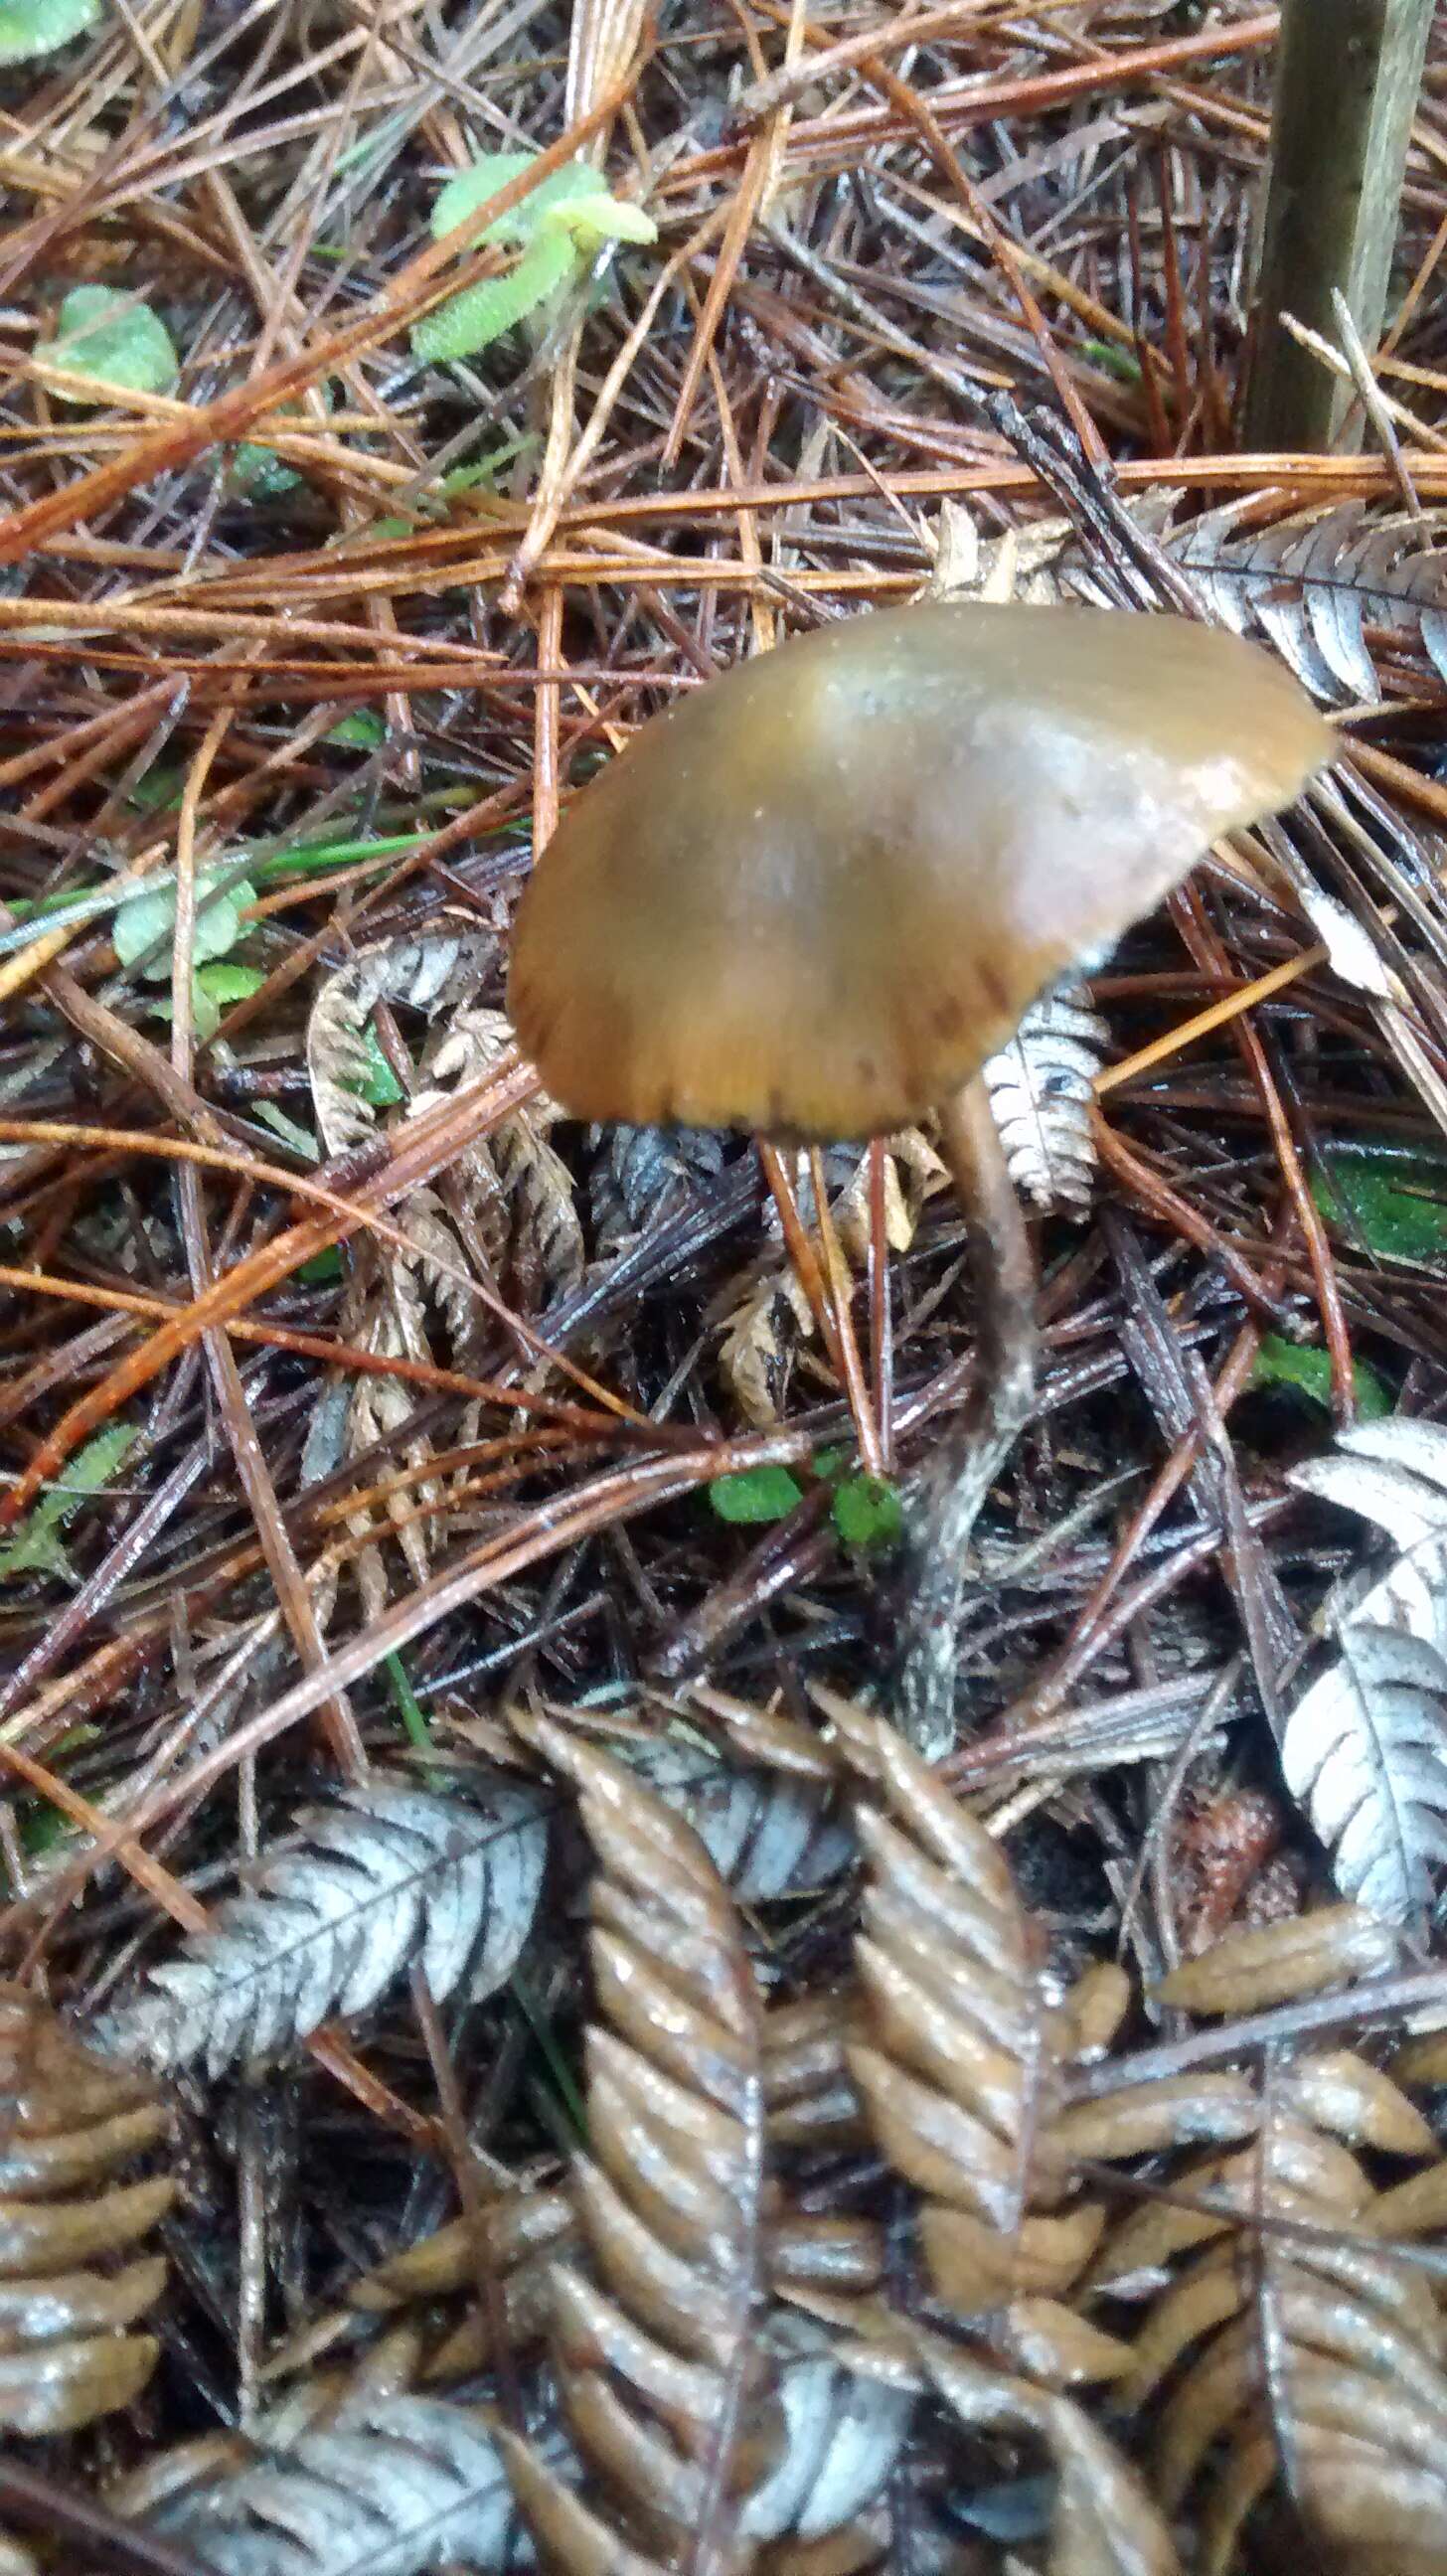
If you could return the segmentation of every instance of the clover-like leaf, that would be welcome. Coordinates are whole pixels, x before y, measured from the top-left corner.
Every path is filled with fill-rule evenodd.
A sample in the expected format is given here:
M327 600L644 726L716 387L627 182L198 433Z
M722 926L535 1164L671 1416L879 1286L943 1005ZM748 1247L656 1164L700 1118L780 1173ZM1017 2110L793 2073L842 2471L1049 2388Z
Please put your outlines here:
M151 981L169 980L171 969L170 942L176 919L176 890L173 882L144 892L118 908L111 933L117 956L123 966L136 965L142 976ZM209 888L217 882L214 875L198 878L198 907L194 927L193 958L197 965L227 956L241 933L241 911L256 900L255 888L243 878L212 894Z
M38 345L37 355L55 367L91 380L98 386L148 393L170 392L179 380L179 361L168 328L135 293L95 284L75 288L62 300L55 337ZM104 399L55 387L55 398L72 403ZM5 59L0 33L0 62Z
M786 1467L766 1465L713 1479L707 1490L712 1509L721 1520L737 1524L769 1524L786 1516L802 1499L801 1488Z

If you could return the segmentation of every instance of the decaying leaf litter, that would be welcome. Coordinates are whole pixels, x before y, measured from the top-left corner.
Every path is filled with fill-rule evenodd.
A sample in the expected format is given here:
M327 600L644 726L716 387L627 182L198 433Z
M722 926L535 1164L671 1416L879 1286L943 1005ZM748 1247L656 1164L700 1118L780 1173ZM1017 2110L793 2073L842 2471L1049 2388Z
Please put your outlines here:
M1447 2566L1438 1892L1444 1844L1444 1136L1440 251L1442 36L1420 102L1380 391L1399 446L1266 460L1232 453L1274 21L1244 6L749 12L94 9L8 0L6 68L0 1125L6 1286L0 2196L0 2564L332 2571L523 2563L533 2528L558 2566L1268 2569L1316 2551L1381 2576ZM922 592L1199 608L1287 661L1351 750L1282 822L1220 848L1156 918L1035 1015L988 1080L1043 1266L1037 1410L975 1533L955 1747L933 1783L880 1727L912 1487L966 1386L973 1333L960 1223L928 1131L760 1166L721 1133L579 1129L533 1086L500 1015L513 904L567 797L654 707L791 632Z

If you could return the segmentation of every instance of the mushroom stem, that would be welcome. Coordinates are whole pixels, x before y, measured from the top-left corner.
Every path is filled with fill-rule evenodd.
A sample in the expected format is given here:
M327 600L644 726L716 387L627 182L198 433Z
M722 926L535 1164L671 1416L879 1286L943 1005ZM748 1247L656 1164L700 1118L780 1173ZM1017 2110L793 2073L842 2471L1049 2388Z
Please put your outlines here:
M978 1319L975 1380L962 1420L933 1456L912 1512L910 1588L904 1615L897 1690L898 1721L905 1736L927 1759L939 1760L954 1748L957 1638L969 1540L992 1481L1028 1418L1034 1395L1037 1339L1035 1264L984 1083L977 1075L948 1100L940 1112L940 1144L967 1221L969 1256L977 1293Z

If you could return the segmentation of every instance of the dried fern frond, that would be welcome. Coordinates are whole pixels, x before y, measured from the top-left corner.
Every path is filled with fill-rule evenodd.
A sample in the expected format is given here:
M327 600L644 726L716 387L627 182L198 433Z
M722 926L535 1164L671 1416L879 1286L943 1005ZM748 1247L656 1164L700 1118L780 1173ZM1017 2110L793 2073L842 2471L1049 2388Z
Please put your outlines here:
M465 1156L454 1172L463 1182L492 1271L524 1314L537 1312L548 1298L565 1295L581 1281L586 1255L571 1171L546 1140L563 1113L549 1096L540 1092ZM502 1012L474 1003L455 1011L424 1059L423 1087L412 1107L421 1115L448 1096L485 1082L514 1042L512 1026Z
M1109 1033L1079 983L1068 979L1028 1008L1011 1043L984 1065L983 1075L1014 1187L1042 1210L1084 1214L1091 1202L1096 1158L1090 1115L1094 1081L1103 1063Z
M751 1767L745 1769L719 1761L682 1743L666 1741L650 1747L636 1758L640 1773L668 1806L692 1827L733 1896L746 1903L759 1903L823 1887L837 1880L857 1859L857 1843L851 1822L835 1788Z
M556 2276L558 2371L566 2419L606 2505L583 2504L524 2444L505 2440L516 2492L545 2556L566 2570L688 2568L703 2576L745 2565L743 2503L771 2467L780 2431L755 2328L764 2281L764 2109L762 2015L736 1913L697 1838L626 1768L551 1726L536 1730L552 1764L578 1781L584 1825L601 1864L594 1884L592 1953L604 2026L593 2026L588 2045L590 2157L576 2165L574 2181L589 2267L561 2266Z
M1306 686L1324 698L1374 700L1382 693L1364 628L1396 629L1406 646L1447 680L1447 564L1442 553L1447 514L1386 512L1355 499L1295 512L1267 527L1253 526L1254 498L1206 513L1166 537L1171 558L1189 572L1211 615L1240 632L1263 631Z
M1107 2376L1127 2363L1125 2351L1062 2304L1099 2241L1104 2215L1076 2191L1073 2153L1061 2141L1063 2073L1077 2039L1073 2017L1045 1991L1043 1943L1018 1898L1007 1864L979 1823L951 1799L928 1768L891 1728L879 1726L876 1739L886 1812L861 1812L859 1830L871 1874L856 1958L872 2038L849 2046L848 2061L882 2152L924 2196L920 2238L934 2289L957 2316L980 2318L993 2341L1037 2378L1062 2381Z
M159 2456L111 2494L112 2510L193 2551L210 2576L416 2576L436 2566L495 2571L518 2564L519 2523L489 2418L484 2410L382 2388L335 2395L312 2385L284 2402L248 2437L217 2436Z
M367 1044L367 1024L380 1002L410 1007L429 1016L458 1010L478 989L498 955L498 938L471 918L412 936L380 941L359 951L320 985L307 1020L306 1059L319 1131L331 1157L350 1151L374 1132L378 1114L366 1094L376 1064Z
M1145 2296L1151 2304L1114 2402L1153 2417L1153 2485L1168 2513L1188 2512L1200 2535L1201 2576L1225 2576L1250 2564L1242 2539L1250 2515L1271 2489L1283 2492L1351 2569L1369 2564L1410 2576L1447 2563L1447 2478L1441 2465L1447 2402L1442 2323L1428 2281L1390 2249L1386 2207L1397 2195L1378 2193L1358 2153L1437 2159L1432 2131L1392 2079L1350 2050L1272 2051L1254 2082L1259 2107L1252 2138L1235 2153L1171 2171L1166 2195L1135 2210L1113 2233L1094 2266L1094 2284L1116 2297ZM1240 1933L1164 1982L1163 2000L1221 2009L1234 1982L1262 2000L1274 1934ZM1299 1992L1304 1940L1286 1938L1280 1992Z
M1179 2576L1179 2562L1167 2523L1122 2454L1074 2401L988 2367L975 2357L934 2337L921 2336L917 2351L932 2383L957 2419L975 2431L1020 2435L1039 2443L1054 2474L1046 2576Z
M1437 1869L1447 1858L1447 1431L1436 1425L1395 1417L1343 1433L1335 1454L1298 1466L1290 1479L1299 1488L1369 1518L1387 1531L1400 1553L1377 1579L1355 1578L1338 1589L1325 1614L1336 1656L1302 1692L1286 1718L1281 1750L1283 1775L1331 1856L1338 1887L1391 1921L1426 1923Z
M288 2377L337 2349L405 2318L417 2331L417 2356L412 2376L419 2385L444 2385L497 2366L496 2329L501 2324L508 2351L516 2355L541 2342L552 2318L551 2267L560 2256L575 2257L581 2244L574 2199L565 2188L542 2186L510 2192L442 2226L357 2276L344 2291L345 2304L312 2320L270 2357L265 2376L273 2381ZM883 2239L878 2224L864 2217L797 2214L781 2204L767 2215L766 2257L771 2285L781 2296L801 2290L848 2297L874 2292L884 2269ZM485 2308L476 2295L481 2273L489 2279L490 2295Z
M1398 650L1447 680L1447 513L1438 508L1414 516L1355 498L1290 511L1263 525L1261 494L1254 493L1177 524L1175 505L1159 494L1113 499L1112 508L1156 537L1174 564L1186 572L1207 616L1240 634L1266 638L1307 688L1330 703L1377 701L1382 695L1376 629L1391 632ZM1110 598L1099 581L1098 560L1067 519L1052 519L999 539L956 542L951 596L1014 597L1033 602Z
M595 1240L600 1258L611 1258L671 1208L679 1209L720 1177L731 1145L736 1151L739 1141L719 1130L650 1128L620 1125L589 1132L598 1156L590 1175L589 1194Z
M79 2043L44 2002L16 1987L0 1985L0 2433L35 2436L69 2431L134 2400L150 2377L160 2348L151 2335L130 2331L156 2305L166 2281L165 2259L140 2250L175 2197L169 2178L121 2179L138 2157L163 2137L165 2114L146 2082L99 2059Z
M910 2390L865 2378L844 2366L824 2332L807 2318L776 2309L766 2332L775 2366L784 2427L781 2454L770 2476L750 2496L741 2519L749 2540L770 2545L787 2540L807 2544L848 2529L874 2502L900 2460L915 2407Z
M718 1360L724 1381L744 1418L759 1429L777 1423L795 1350L813 1339L817 1328L812 1306L792 1265L782 1257L782 1225L777 1209L770 1204L763 1219L765 1236L779 1245L728 1285L715 1302L713 1320L723 1328ZM884 1233L890 1249L903 1254L913 1241L925 1192L943 1168L921 1131L909 1130L889 1139L883 1172ZM836 1240L846 1262L857 1272L866 1264L871 1229L869 1160L855 1149L838 1149L825 1158L826 1195ZM813 1184L808 1159L800 1156L796 1184L800 1216L818 1243Z
M342 1793L332 1807L303 1810L283 1851L263 1861L250 1888L219 1907L214 1927L188 1941L183 1956L153 1967L142 1990L110 2013L97 2035L109 2053L165 2068L201 2059L213 2074L233 2061L271 2058L293 2047L332 2015L361 2012L418 1963L433 1995L441 1999L466 1977L477 1996L493 1991L510 1973L531 1928L546 1861L546 1826L537 1796L502 1787L478 1804L380 1780Z

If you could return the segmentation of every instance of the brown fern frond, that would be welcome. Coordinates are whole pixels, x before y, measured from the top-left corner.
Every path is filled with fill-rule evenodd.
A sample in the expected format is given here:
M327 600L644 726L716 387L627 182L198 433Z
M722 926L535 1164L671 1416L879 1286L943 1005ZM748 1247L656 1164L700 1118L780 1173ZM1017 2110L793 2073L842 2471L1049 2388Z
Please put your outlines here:
M606 2507L582 2503L520 2442L505 2444L518 2498L546 2556L576 2576L662 2568L718 2576L751 2563L740 2520L748 2495L768 2469L781 2432L756 2331L765 2278L763 2016L737 1915L701 1843L628 1769L548 1724L536 1736L552 1765L579 1783L583 1822L600 1864L594 1884L592 1952L603 2023L588 2038L590 2155L574 2168L579 2224L589 2263L559 2266L555 2280L559 2380L570 2430Z
M1046 2576L1179 2576L1179 2562L1166 2521L1118 2449L1073 2400L992 2368L973 2356L932 2336L921 2336L917 2350L933 2384L957 2420L974 2430L1020 2435L1040 2446L1054 2474Z
M952 1801L933 1774L892 1729L878 1727L879 1775L888 1812L862 1812L858 1828L871 1871L857 1960L871 2038L850 2044L848 2061L882 2152L925 2197L919 2231L933 2289L956 2316L977 2318L993 2342L1036 2377L1062 2380L1106 2377L1126 2365L1127 2353L1061 2304L1088 2264L1104 2225L1103 2213L1076 2188L1076 2148L1062 2144L1063 2076L1077 2040L1077 2022L1046 1990L1043 1939L1022 1906L1006 1863L979 1822Z
M546 1139L563 1114L547 1093L539 1093L464 1157L453 1173L463 1191L494 1273L523 1313L534 1314L549 1299L577 1286L584 1268L584 1244L571 1172ZM423 1059L424 1088L413 1105L414 1116L434 1106L444 1097L486 1082L514 1043L512 1026L503 1013L474 1002L454 1011Z
M1171 2172L1166 2197L1128 2216L1096 2259L1092 2284L1116 2297L1145 2294L1151 2305L1114 2398L1130 2412L1153 2419L1153 2484L1167 2512L1188 2511L1199 2528L1201 2576L1226 2576L1250 2562L1241 2552L1248 2519L1269 2492L1283 2493L1347 2567L1418 2576L1447 2564L1447 2477L1442 2468L1447 2409L1442 2322L1427 2279L1387 2243L1394 2194L1378 2192L1359 2155L1436 2156L1431 2130L1389 2076L1348 2050L1270 2050L1252 2083L1257 2107L1250 2140L1234 2153ZM1233 1987L1267 1999L1273 1935L1236 1934L1164 1983L1166 2001L1205 1997L1220 2011ZM1303 1958L1326 1956L1328 1941L1282 1925L1280 1986L1299 1992ZM1332 1909L1338 1950L1350 1950L1357 1909Z
M272 2355L266 2375L273 2380L289 2376L337 2348L404 2318L420 2327L417 2379L421 2385L447 2384L496 2365L495 2334L499 2322L514 2355L542 2342L553 2317L551 2271L558 2258L576 2259L581 2241L574 2196L564 2187L540 2186L506 2194L469 2216L456 2218L362 2273L346 2287L344 2305L313 2320ZM865 2216L799 2214L779 2205L767 2217L766 2259L771 2287L780 2297L799 2290L855 2298L878 2289L884 2266L883 2232ZM478 2298L479 2278L486 2276L491 2291L486 2307Z
M96 2057L76 2040L44 2002L15 1986L0 1987L0 2432L31 2436L65 2432L132 2402L151 2375L159 2351L153 2336L130 2331L154 2307L165 2285L165 2259L141 2249L174 2198L175 2184L165 2176L125 2179L134 2162L162 2138L166 2116L147 2081Z

